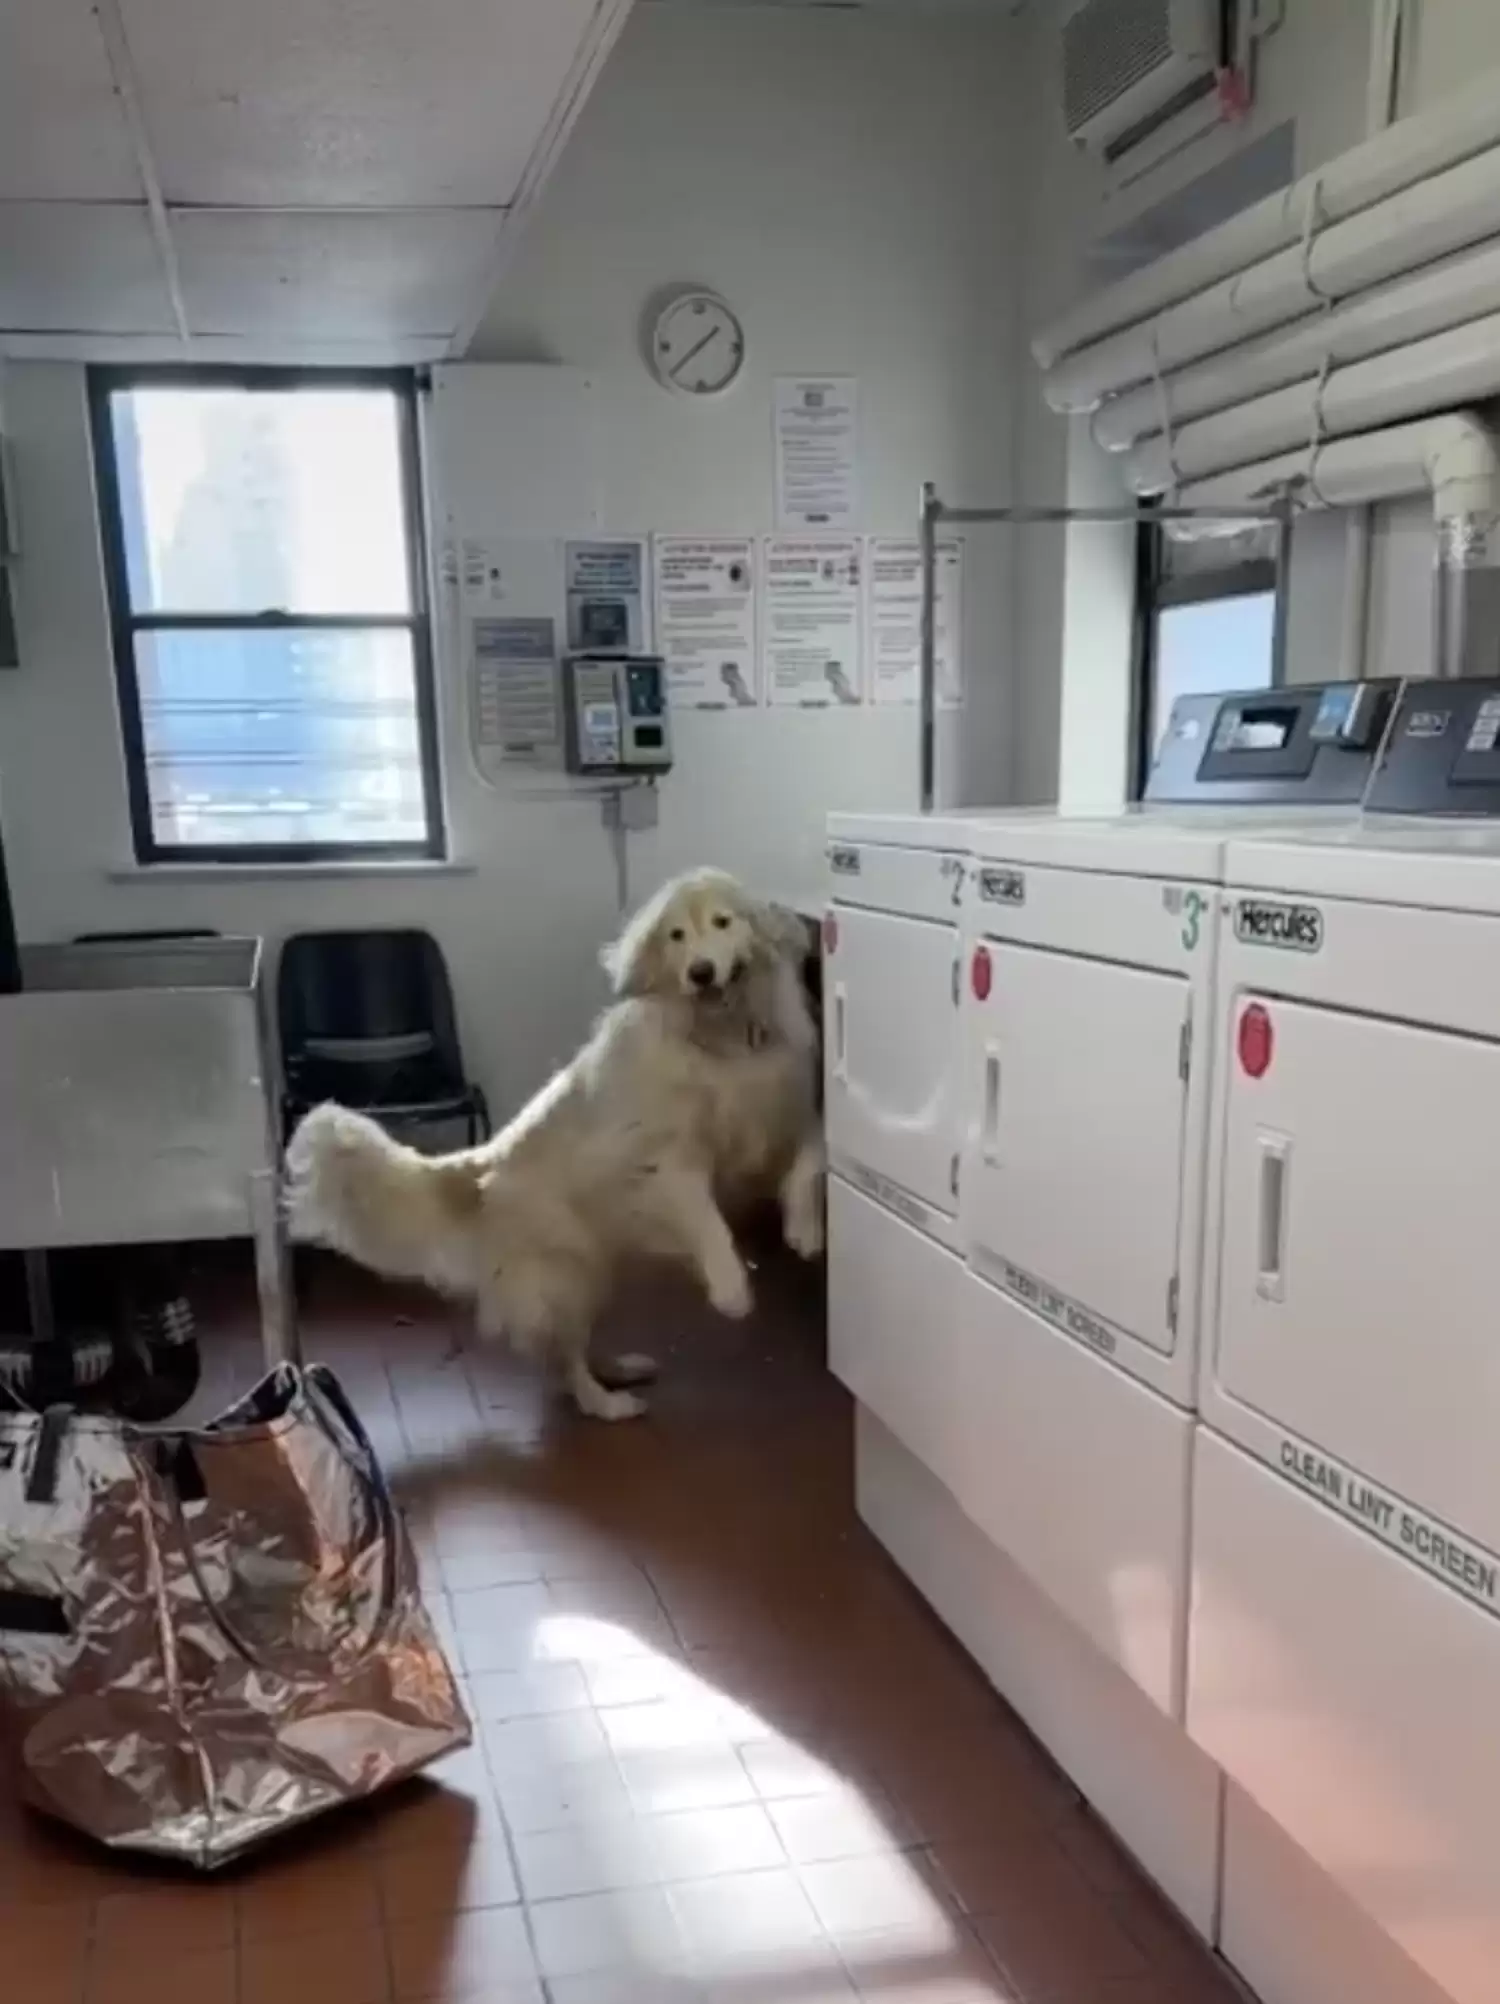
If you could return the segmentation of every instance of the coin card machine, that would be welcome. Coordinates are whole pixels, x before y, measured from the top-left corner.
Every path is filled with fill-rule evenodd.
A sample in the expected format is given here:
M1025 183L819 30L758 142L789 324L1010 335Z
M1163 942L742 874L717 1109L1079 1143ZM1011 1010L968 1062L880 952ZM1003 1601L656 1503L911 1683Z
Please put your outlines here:
M1390 720L1400 682L1393 679L1282 687L1248 693L1189 695L1176 700L1144 792L1147 805L1304 806L1358 806Z
M1454 817L1473 816L1500 818L1500 679L1465 679L1409 682L1365 800L1366 812Z
M565 766L569 773L585 777L649 777L669 772L673 763L663 661L654 655L580 654L565 657L562 664Z

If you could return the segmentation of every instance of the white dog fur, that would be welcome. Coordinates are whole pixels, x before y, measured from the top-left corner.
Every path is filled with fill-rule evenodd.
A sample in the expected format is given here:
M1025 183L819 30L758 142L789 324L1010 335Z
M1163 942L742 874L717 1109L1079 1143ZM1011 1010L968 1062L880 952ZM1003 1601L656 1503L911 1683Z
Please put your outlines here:
M816 1257L823 1244L823 1146L816 1102L816 1034L800 978L801 921L753 897L721 871L702 870L670 883L639 912L602 957L615 994L584 1047L497 1137L477 1148L435 1159L395 1142L371 1119L330 1103L306 1115L287 1153L289 1216L294 1237L327 1245L385 1276L420 1279L446 1294L474 1300L480 1333L559 1357L577 1405L591 1416L618 1421L644 1410L639 1397L600 1383L587 1359L592 1326L623 1265L646 1259L675 1261L696 1272L716 1310L740 1318L753 1306L749 1278L726 1218L764 1195L779 1197L786 1242L804 1257ZM619 1367L624 1383L652 1376L652 1360L634 1357Z

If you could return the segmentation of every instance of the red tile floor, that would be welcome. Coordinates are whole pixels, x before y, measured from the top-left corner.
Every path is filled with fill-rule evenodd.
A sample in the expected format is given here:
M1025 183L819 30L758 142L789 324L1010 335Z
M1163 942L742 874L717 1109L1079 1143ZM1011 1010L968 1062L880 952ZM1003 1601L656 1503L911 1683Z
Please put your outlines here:
M450 1354L457 1324L440 1308L321 1267L303 1319L309 1351L335 1363L368 1419L408 1513L436 1615L467 1685L477 1742L425 1781L209 1883L187 1882L99 1857L0 1799L0 1994L21 2004L640 2004L1207 2004L1233 1994L864 1532L853 1513L849 1403L822 1365L817 1274L770 1256L759 1263L757 1316L744 1325L723 1324L685 1293L642 1304L609 1333L621 1348L655 1348L666 1366L650 1419L614 1429L579 1419L545 1396L529 1369L492 1354ZM211 1317L209 1404L253 1379L258 1359L240 1310Z

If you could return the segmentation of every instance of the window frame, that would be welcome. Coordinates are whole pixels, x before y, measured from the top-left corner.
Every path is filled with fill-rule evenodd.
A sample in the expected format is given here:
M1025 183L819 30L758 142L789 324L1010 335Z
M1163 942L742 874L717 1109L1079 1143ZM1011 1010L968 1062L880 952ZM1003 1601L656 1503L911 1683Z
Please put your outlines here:
M241 867L446 861L448 851L442 781L423 481L419 374L412 368L167 365L90 365L86 375L96 503L133 848L138 865ZM396 399L404 539L410 608L405 614L168 613L135 611L131 603L119 472L111 416L111 397L119 391L161 387L287 391L334 388L381 390ZM321 629L333 631L401 630L410 634L425 831L416 841L192 844L159 842L155 836L135 648L137 634L154 631L258 632Z
M1173 579L1165 576L1163 527L1159 522L1142 515L1137 524L1135 612L1131 685L1130 799L1143 799L1153 757L1152 721L1157 689L1159 619L1162 612L1179 607L1279 592L1281 566L1276 558L1254 558L1219 570ZM1283 649L1280 642L1281 611L1278 606L1277 633L1273 646L1269 688L1283 682Z

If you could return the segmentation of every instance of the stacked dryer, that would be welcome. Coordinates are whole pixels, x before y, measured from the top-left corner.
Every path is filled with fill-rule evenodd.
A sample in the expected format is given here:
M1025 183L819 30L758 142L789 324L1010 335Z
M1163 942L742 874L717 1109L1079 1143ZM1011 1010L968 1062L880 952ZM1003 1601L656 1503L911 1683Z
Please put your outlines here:
M1500 1666L1500 1323L1492 1280L1500 1192L1500 682L1408 684L1359 826L1230 842L1216 1037L1218 1084L1206 1262L1211 1335L1205 1340L1194 1494L1194 1586L1187 1719L1192 1737L1450 1997L1475 2004L1500 1998L1500 1740L1492 1728Z
M1186 1702L1189 1533L1216 969L1227 841L1239 828L1355 818L1396 686L1348 684L1180 704L1145 809L1112 817L1033 812L952 817L835 817L830 824L825 990L831 1364L883 1432L860 1431L861 1506L922 1588L953 1618L981 1587L960 1587L956 1542L976 1535L1039 1594L1090 1661L1110 1666L1158 1721L1182 1721ZM1095 1798L1142 1852L1165 1821L1159 1775L1116 1757L1124 1738L1187 1745L1124 1708L1112 1748L1100 1743L1100 1685L1068 1676L1040 1642L1028 1654L1029 1696L998 1668L993 1674ZM1167 1837L1148 1863L1204 1927L1213 1907L1214 1785L1207 1765L1184 1785L1195 1801L1192 1842ZM895 1485L865 1475L888 1434L958 1508L950 1528L904 1523ZM1048 1685L1045 1721L1029 1698ZM1089 1741L1088 1764L1067 1755Z

